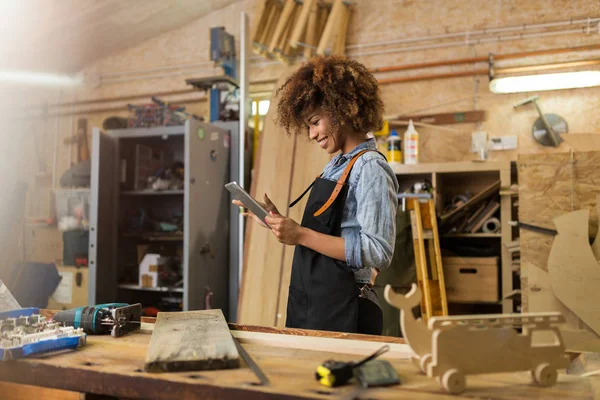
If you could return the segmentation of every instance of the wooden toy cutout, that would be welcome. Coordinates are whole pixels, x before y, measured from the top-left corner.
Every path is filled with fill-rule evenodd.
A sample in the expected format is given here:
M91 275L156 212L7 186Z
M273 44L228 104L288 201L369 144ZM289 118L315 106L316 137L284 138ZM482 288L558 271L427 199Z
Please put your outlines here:
M564 318L559 312L519 314L504 314L434 317L429 320L427 329L422 321L413 317L412 312L416 299L420 299L420 289L414 283L411 290L406 296L398 295L387 285L384 293L387 301L401 310L401 325L404 338L416 354L421 370L431 378L436 377L446 391L453 394L463 393L466 385L466 375L489 373L520 371L531 371L534 382L541 386L549 386L555 384L557 377L557 369L566 368L569 364L561 334L557 325L564 322ZM431 341L429 345L424 342L423 337L430 337ZM516 326L522 327L522 334L514 330ZM432 352L424 354L429 347Z
M417 307L420 307L422 293L416 284L413 284L410 291L405 295L395 293L390 285L387 285L384 291L384 296L387 302L400 310L400 324L404 339L411 348L414 354L411 360L415 366L421 368L423 372L427 372L421 365L421 361L424 356L431 354L431 332L427 327L422 318L415 318L412 310Z
M548 269L552 290L557 298L598 334L600 334L600 292L597 287L600 280L600 266L592 247L589 243L589 209L584 209L571 212L558 217L553 220L558 232L553 242L548 259Z

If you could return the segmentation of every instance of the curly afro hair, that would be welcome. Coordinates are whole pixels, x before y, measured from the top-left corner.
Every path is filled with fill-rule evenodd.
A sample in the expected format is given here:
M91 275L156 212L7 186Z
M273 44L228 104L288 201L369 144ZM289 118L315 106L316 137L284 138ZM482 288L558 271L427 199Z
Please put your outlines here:
M384 106L380 96L380 91L377 81L365 66L356 61L340 56L329 56L327 57L315 57L300 67L276 92L278 99L276 122L284 128L288 134L306 134L308 131L305 120L309 112L320 107L329 115L334 130L342 124L351 124L355 131L367 133L382 130Z

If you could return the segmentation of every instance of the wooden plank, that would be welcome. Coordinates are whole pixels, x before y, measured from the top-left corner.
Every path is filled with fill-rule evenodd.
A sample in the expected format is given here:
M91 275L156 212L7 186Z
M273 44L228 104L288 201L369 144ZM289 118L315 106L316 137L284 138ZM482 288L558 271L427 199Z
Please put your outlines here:
M319 41L316 52L317 55L325 55L325 51L326 51L333 33L334 27L338 26L338 22L342 14L343 8L344 6L342 0L334 0L333 5L331 12L328 17L322 34Z
M409 120L413 119L413 122L418 122L436 125L441 125L461 123L469 123L482 122L486 120L486 112L482 110L476 110L472 111L466 111L447 113L420 115L412 115L406 116L402 115L393 119Z
M72 391L92 393L127 398L158 400L201 399L213 398L226 399L280 399L349 398L356 389L355 384L332 389L321 386L314 378L315 367L327 359L343 361L356 361L360 355L269 346L258 344L244 343L244 347L271 380L271 387L248 384L257 380L251 370L245 366L225 371L206 371L190 373L149 374L141 371L151 333L142 330L118 339L102 335L88 336L88 345L76 352L66 352L46 357L26 359L8 363L0 363L0 380ZM389 358L386 352L382 357L388 360L401 377L402 385L370 389L360 397L379 399L449 399L479 397L501 399L566 399L586 399L593 398L594 389L591 385L592 379L567 375L560 370L557 385L550 388L541 388L531 384L530 373L504 373L488 375L470 376L468 390L463 396L448 396L435 380L425 377L409 360Z
M499 171L506 168L510 170L510 162L504 161L488 161L484 162L462 161L456 162L432 163L423 163L414 165L400 164L390 164L395 174L399 175L422 174L426 173L465 172Z
M348 26L350 18L351 10L350 6L344 5L340 19L339 27L334 41L333 50L333 54L340 55L344 55L345 51L345 46Z
M277 20L277 23L274 31L269 43L268 51L271 53L275 50L276 47L279 42L282 35L296 6L295 0L286 0L286 1L280 16Z
M291 178L288 184L289 192L285 205L286 215L298 223L301 223L303 214L309 195L308 194L298 203L292 208L286 207L293 201L308 187L321 172L331 157L317 145L315 141L310 141L306 136L297 138L292 159L293 163L291 173ZM295 246L285 246L280 268L280 282L278 290L278 298L277 313L275 317L275 325L279 327L284 327L287 314L287 303L292 263ZM279 212L284 212L281 208Z
M3 393L0 397L4 400L29 400L33 399L54 400L80 400L80 393L69 391L46 388L41 388L30 385L24 385L7 382L0 382L0 393Z
M475 206L486 199L492 196L498 192L500 188L500 181L497 181L486 188L471 198L465 203L456 208L448 213L441 216L442 226L448 226L455 218L458 215L462 212L464 212Z
M317 32L319 12L319 7L317 1L313 1L311 6L310 13L308 17L308 21L306 29L305 44L316 47L317 43ZM305 47L303 52L306 59L309 59L313 53L313 49L309 47Z
M548 260L548 269L552 290L557 298L581 319L588 326L594 330L596 334L600 334L600 293L597 285L600 278L600 266L593 252L588 239L589 210L585 209L565 214L554 220L558 233L554 240Z
M293 25L293 30L289 39L289 44L293 49L297 48L297 42L300 40L307 28L307 23L313 7L317 0L304 0L304 3L302 4L300 13L298 18L294 26Z
M228 323L229 327L235 337L235 331L242 331L268 333L274 333L283 335L304 336L308 336L323 337L341 339L360 340L364 341L405 344L405 340L402 338L387 336L383 336L360 334L341 332L324 331L303 329L267 327L262 326L246 325Z
M145 370L149 372L165 372L237 368L240 364L238 352L224 317L221 309L184 312L159 312L148 348L145 363Z
M247 219L244 260L237 321L244 324L275 326L278 303L278 294L281 288L281 268L285 246L278 241L271 231L261 226L252 219ZM285 214L289 201L294 149L296 137L288 135L274 121L277 108L277 98L273 95L265 121L263 132L261 133L253 181L250 194L262 202L265 192L281 212ZM275 86L280 87L297 67L289 67L282 75Z

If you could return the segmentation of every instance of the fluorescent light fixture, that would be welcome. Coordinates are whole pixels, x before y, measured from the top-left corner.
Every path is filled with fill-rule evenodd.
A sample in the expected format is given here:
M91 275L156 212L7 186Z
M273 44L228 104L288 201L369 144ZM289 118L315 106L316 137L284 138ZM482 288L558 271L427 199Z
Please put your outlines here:
M491 92L496 93L507 93L530 92L579 88L600 86L600 71L578 71L576 72L569 72L545 74L522 76L507 77L495 78L490 81L489 86Z
M53 86L74 86L83 83L82 78L75 78L65 75L59 75L53 74L18 71L4 71L0 70L0 82L16 83L40 85Z

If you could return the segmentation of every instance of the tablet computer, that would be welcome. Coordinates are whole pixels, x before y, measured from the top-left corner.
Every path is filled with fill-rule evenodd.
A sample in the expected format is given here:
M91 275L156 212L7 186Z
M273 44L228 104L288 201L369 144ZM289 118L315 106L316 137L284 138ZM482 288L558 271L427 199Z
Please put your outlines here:
M241 187L234 181L225 185L226 189L231 192L234 198L235 199L240 201L262 221L269 226L264 220L269 215L267 211L253 198Z

